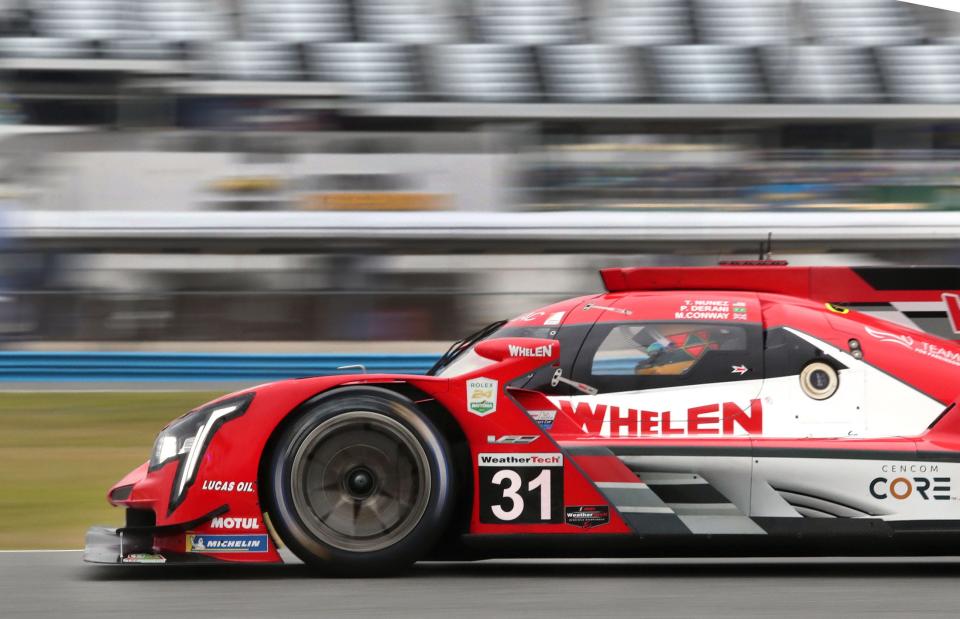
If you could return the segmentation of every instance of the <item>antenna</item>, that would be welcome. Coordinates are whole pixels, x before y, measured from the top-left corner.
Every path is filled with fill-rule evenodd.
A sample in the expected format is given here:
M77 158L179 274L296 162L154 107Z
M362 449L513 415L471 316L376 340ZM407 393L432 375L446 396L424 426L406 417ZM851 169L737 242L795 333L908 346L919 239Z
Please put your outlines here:
M759 242L759 255L757 260L741 260L719 261L718 266L788 266L787 260L775 260L771 258L772 254L772 232L769 232L766 241Z
M767 261L771 260L772 250L772 231L768 233L766 241L766 247L764 247L764 243L761 241L759 260L763 261Z

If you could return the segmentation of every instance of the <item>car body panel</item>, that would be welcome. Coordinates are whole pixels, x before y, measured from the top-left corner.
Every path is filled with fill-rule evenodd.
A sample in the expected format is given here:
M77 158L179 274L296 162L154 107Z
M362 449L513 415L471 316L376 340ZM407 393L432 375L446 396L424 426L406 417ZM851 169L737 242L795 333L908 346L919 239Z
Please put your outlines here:
M486 539L541 537L553 544L604 538L703 540L822 535L854 540L903 538L904 532L960 530L960 412L953 404L960 393L960 349L956 342L840 306L839 301L934 303L957 291L959 279L939 290L892 289L890 274L855 270L750 266L709 269L615 269L602 272L609 291L556 303L510 320L495 334L471 347L473 359L464 372L436 376L367 374L286 380L241 391L255 396L246 411L215 431L199 464L196 481L179 504L169 509L175 466L138 467L108 493L112 504L155 513L157 528L202 521L186 530L155 535L152 549L165 554L187 553L230 562L282 560L261 503L260 471L272 437L284 421L315 399L365 385L394 389L450 418L464 438L472 481L469 515L460 532L476 544Z

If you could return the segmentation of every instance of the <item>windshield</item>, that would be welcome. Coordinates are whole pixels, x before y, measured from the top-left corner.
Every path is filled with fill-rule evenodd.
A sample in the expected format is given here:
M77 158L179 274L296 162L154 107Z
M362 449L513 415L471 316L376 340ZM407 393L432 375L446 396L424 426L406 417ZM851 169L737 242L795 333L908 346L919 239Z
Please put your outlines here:
M456 376L476 370L493 362L489 359L482 357L473 350L480 341L510 337L522 337L552 339L556 339L557 326L505 327L506 321L500 321L491 324L465 338L454 343L427 374L441 376Z

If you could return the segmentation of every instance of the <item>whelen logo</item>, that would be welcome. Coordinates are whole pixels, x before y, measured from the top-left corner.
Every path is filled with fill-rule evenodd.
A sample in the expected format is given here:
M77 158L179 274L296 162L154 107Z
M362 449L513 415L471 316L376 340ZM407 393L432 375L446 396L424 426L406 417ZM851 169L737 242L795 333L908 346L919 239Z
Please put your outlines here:
M885 477L877 477L870 482L869 491L874 498L881 500L889 498L904 500L914 495L920 496L924 500L950 500L951 483L951 477L935 477L931 478L925 477L898 477L891 480Z
M717 435L762 434L763 424L763 411L761 401L753 398L746 410L732 402L715 403L689 408L686 413L674 416L672 411L650 411L582 401L574 403L566 400L559 400L558 404L561 411L575 419L584 432L607 437L635 437L669 435Z
M509 354L513 357L534 357L539 358L552 356L553 345L546 345L534 347L529 347L514 345L508 345Z

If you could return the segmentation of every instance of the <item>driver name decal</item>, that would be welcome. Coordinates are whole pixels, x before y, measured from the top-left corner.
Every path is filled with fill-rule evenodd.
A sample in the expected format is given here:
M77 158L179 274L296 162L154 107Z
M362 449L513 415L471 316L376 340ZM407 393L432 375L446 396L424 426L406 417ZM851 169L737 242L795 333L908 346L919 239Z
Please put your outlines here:
M738 320L745 321L749 320L746 302L741 301L731 302L727 300L717 299L685 299L683 304L674 312L674 318L680 320Z
M579 401L559 400L558 405L561 411L575 419L584 432L605 437L626 437L707 435L743 435L762 434L763 422L762 402L758 399L752 399L746 409L733 402L714 403L690 408L684 412L642 410L598 403Z

